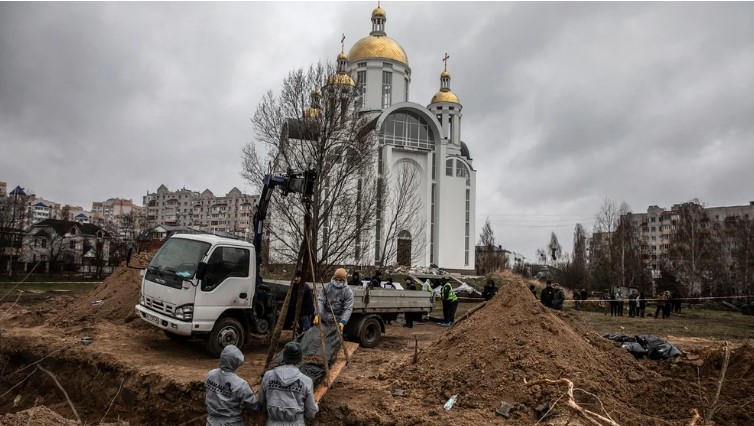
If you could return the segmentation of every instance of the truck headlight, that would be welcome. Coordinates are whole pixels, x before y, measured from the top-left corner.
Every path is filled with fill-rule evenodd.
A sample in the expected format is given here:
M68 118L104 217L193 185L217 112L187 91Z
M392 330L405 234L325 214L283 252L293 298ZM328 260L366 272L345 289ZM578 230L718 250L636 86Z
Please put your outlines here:
M140 305L145 306L146 306L146 301L145 297L142 292L142 294L140 294Z
M174 316L179 319L186 320L192 320L193 316L193 304L189 304L185 305L181 305L174 310Z

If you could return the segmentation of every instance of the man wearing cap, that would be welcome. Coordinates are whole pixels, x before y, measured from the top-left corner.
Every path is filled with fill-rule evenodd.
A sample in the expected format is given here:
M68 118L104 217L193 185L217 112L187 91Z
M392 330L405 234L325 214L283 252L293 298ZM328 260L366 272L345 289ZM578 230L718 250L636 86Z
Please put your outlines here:
M288 342L283 349L283 364L265 373L263 377L259 392L259 404L265 407L268 415L266 426L305 426L305 418L313 419L318 411L318 406L314 400L313 385L312 379L301 373L298 367L302 359L302 350L299 342Z
M350 287L346 284L347 276L346 270L342 268L338 268L329 283L325 284L323 289L318 295L318 299L319 315L314 317L314 325L318 325L320 320L326 325L331 325L338 324L341 332L351 317L353 306L353 292Z
M220 359L220 367L210 371L205 381L206 394L205 399L208 413L206 426L240 426L245 425L241 410L256 411L259 407L256 397L247 382L234 373L244 363L244 357L241 351L234 345L228 345L223 349Z

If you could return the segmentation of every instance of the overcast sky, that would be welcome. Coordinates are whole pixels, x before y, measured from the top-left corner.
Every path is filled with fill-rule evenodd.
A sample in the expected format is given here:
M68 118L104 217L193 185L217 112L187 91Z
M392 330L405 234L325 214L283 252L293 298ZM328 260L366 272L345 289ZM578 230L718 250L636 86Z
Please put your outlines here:
M453 90L463 102L463 140L468 144L477 170L477 235L488 216L499 244L533 258L535 250L548 242L551 230L557 232L565 251L571 251L573 227L578 221L591 231L594 215L605 198L626 202L637 213L654 204L666 207L696 197L710 205L746 205L754 196L754 3L416 3L382 2L387 14L386 32L404 46L412 69L411 100L426 105L438 88L443 54L448 51ZM48 200L91 208L91 202L118 196L137 200L160 185L224 194L234 186L251 191L239 175L242 146L252 139L250 119L264 91L277 88L289 70L334 58L340 51L340 33L346 33L346 48L371 30L370 15L374 3L0 3L0 181L28 188Z

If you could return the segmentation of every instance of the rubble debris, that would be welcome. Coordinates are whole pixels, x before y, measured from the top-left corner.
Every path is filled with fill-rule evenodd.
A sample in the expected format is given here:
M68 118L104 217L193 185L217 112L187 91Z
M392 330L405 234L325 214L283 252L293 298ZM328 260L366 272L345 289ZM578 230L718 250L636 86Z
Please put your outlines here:
M513 408L513 405L503 401L500 406L496 411L496 414L505 418L509 418L511 409Z

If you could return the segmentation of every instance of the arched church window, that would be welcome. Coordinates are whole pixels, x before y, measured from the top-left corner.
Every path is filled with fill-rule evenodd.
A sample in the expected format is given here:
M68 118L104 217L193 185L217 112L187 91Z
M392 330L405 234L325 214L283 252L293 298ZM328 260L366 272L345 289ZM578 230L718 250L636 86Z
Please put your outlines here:
M359 103L360 107L364 108L366 99L366 71L361 71L357 71L357 79L356 83L358 91Z
M423 118L412 112L406 111L391 114L387 117L382 125L380 135L381 143L416 148L434 150L435 138L428 124Z
M382 109L388 108L392 103L392 72L388 71L383 71L382 76L382 82L383 96Z
M456 160L456 177L462 177L466 179L466 186L470 186L470 173L468 168L465 163L460 160Z

